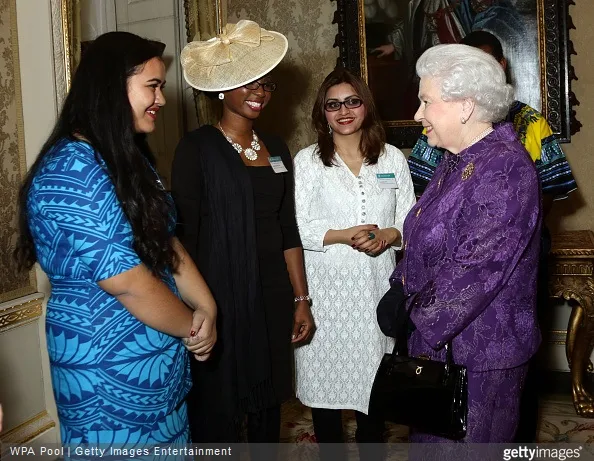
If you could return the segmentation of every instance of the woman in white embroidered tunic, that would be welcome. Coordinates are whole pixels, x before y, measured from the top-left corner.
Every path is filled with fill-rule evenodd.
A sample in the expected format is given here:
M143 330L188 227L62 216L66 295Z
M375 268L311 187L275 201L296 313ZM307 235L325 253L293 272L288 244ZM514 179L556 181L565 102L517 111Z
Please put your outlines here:
M319 443L342 443L341 409L357 410L357 442L382 442L383 421L373 421L366 416L374 377L384 353L392 350L393 341L381 333L376 320L376 306L389 287L388 279L395 266L395 249L400 249L403 220L415 202L412 182L405 157L400 150L384 142L385 135L369 89L361 79L343 69L338 69L328 75L320 88L312 113L313 123L318 135L318 143L301 150L295 157L295 181L297 221L305 253L306 273L312 299L312 311L316 325L316 332L311 342L295 349L297 396L301 402L311 407L316 438Z

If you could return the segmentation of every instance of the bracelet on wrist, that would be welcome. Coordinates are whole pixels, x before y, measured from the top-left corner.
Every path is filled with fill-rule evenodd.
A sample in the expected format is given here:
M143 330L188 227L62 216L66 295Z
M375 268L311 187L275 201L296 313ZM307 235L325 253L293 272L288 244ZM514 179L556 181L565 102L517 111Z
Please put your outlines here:
M311 297L308 295L304 295L300 296L296 296L294 299L294 302L297 303L303 301L305 301L311 304Z

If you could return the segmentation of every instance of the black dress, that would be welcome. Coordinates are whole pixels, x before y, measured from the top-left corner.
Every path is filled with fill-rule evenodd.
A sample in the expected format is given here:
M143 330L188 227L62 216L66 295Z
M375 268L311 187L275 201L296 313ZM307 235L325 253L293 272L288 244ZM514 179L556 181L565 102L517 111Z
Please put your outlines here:
M238 154L215 127L205 126L186 135L177 146L172 169L172 191L178 211L178 236L205 279L217 303L217 323L218 341L208 362L192 361L193 388L188 403L193 442L237 442L243 415L257 412L280 404L292 395L292 364L291 335L294 307L294 295L284 257L284 250L301 246L295 218L292 159L285 144L280 138L257 133L272 156L280 156L288 172L276 174L271 167L246 167Z
M295 221L293 198L285 201L285 182L282 174L275 173L271 166L265 167L248 167L253 186L256 224L256 239L260 273L268 331L271 361L272 380L277 399L280 403L291 397L293 392L292 379L292 352L291 339L293 320L294 295L284 256L284 249L301 246ZM287 246L287 236L289 241Z

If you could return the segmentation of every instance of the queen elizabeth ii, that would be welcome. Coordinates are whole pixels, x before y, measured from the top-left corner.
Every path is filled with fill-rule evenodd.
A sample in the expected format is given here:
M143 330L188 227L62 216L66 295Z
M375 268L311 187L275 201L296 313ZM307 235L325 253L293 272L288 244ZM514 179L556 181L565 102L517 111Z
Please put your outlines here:
M429 145L447 149L444 160L437 169L425 192L405 220L403 234L406 251L391 278L392 284L403 284L415 329L409 339L409 354L413 356L426 355L436 360L444 360L444 344L451 342L455 362L468 368L468 427L463 442L482 443L504 443L513 441L518 422L519 400L529 360L541 343L535 310L541 210L537 173L529 155L518 140L511 124L495 122L504 118L513 99L513 88L507 84L503 70L494 58L481 50L464 45L438 45L426 51L417 62L416 71L420 78L419 107L414 117L426 130ZM417 442L446 442L450 440L433 435L416 432L412 429L411 440Z

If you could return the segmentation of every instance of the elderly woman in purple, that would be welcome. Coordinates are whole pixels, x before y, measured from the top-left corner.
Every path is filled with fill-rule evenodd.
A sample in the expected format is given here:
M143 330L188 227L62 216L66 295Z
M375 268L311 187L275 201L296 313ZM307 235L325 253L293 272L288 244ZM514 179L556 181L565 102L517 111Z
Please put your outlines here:
M536 285L541 217L541 206L537 173L529 155L518 140L511 124L493 124L504 118L513 99L513 88L507 84L503 70L494 58L481 50L464 45L438 45L427 50L416 63L416 70L421 79L419 92L420 106L414 117L426 130L429 144L447 149L444 160L437 169L425 192L407 216L403 231L405 254L391 277L392 284L403 284L415 329L409 337L409 353L413 356L426 355L437 360L445 360L444 345L451 340L455 362L468 367L468 429L463 442L512 443L517 426L520 394L526 373L526 363L538 348L540 337L535 315ZM450 440L413 431L410 440L416 442L446 442Z

